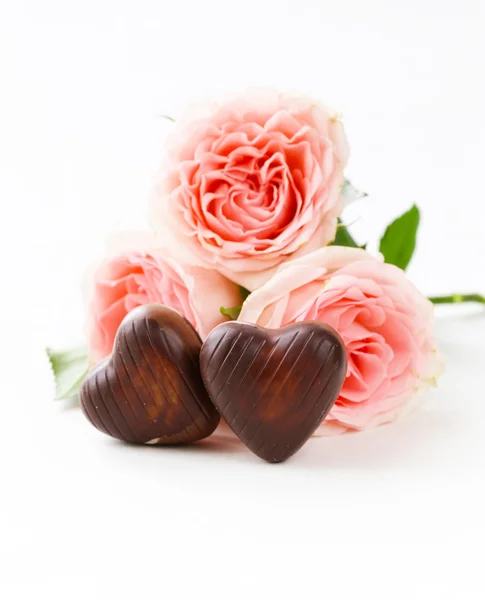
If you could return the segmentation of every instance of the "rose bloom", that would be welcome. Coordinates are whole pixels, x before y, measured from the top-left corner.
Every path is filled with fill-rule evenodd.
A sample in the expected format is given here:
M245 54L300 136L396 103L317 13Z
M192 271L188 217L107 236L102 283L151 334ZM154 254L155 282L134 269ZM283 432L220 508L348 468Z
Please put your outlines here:
M166 251L157 248L155 239L145 235L131 236L121 242L117 241L107 257L98 267L87 283L89 287L87 309L87 334L90 364L97 363L111 353L116 333L121 322L128 312L140 305L155 303L163 304L180 312L197 330L203 340L214 327L226 319L220 312L220 306L232 306L240 304L241 298L238 286L217 273L200 267L184 266L169 257Z
M348 357L347 376L338 399L321 427L323 433L337 433L347 430L360 430L394 420L413 406L423 390L434 384L443 367L436 350L433 334L433 306L406 278L402 270L373 257L364 250L335 246L321 249L282 266L273 278L246 299L238 320L256 323L267 328L276 328L292 323L307 320L319 320L332 326L343 337Z
M171 234L179 251L190 256L191 261L217 270L230 279L252 290L269 278L279 264L292 256L307 253L332 241L336 233L337 218L342 210L341 190L343 182L343 170L347 162L348 148L342 125L337 114L310 99L279 94L267 91L235 97L222 104L214 104L177 122L175 129L167 144L166 159L161 180L152 197L150 213L152 228L165 236Z

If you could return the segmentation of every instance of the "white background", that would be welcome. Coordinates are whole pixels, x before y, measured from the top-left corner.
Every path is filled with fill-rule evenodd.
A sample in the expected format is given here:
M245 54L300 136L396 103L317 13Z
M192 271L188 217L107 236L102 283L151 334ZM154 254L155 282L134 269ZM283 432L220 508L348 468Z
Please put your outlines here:
M444 309L438 313L437 335L448 362L448 372L420 410L398 423L365 433L310 441L294 459L280 466L266 465L237 444L213 440L188 449L132 448L113 442L87 426L79 411L52 403L53 385L42 347L82 339L82 302L79 285L83 270L101 253L107 233L145 224L146 201L170 123L156 115L179 115L184 105L209 94L266 85L309 93L342 111L352 153L347 176L372 195L355 230L363 238L380 233L388 221L416 201L423 212L418 251L408 274L426 294L485 290L484 195L484 13L480 0L368 0L216 1L0 0L0 242L1 246L0 515L0 597L11 600L31 597L57 599L169 597L256 598L354 598L483 599L485 436L484 309Z

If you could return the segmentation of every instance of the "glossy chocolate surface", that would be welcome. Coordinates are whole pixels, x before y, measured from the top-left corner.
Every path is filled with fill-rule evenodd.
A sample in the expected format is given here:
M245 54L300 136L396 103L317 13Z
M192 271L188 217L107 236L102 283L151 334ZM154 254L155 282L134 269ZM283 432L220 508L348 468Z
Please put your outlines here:
M345 348L339 335L331 328L319 322L303 322L275 330L264 329L251 324L232 321L220 325L213 330L203 345L200 357L201 372L210 396L222 416L237 435L256 455L270 462L284 461L297 451L313 433L323 420L339 395L346 373L347 364Z
M201 341L193 326L175 310L159 305L147 305L138 308L129 313L118 330L112 355L93 369L88 375L82 386L80 396L82 409L89 421L99 430L115 438L129 442L141 443L175 444L192 442L206 437L212 433L219 422L219 415L210 401L200 375L199 360Z

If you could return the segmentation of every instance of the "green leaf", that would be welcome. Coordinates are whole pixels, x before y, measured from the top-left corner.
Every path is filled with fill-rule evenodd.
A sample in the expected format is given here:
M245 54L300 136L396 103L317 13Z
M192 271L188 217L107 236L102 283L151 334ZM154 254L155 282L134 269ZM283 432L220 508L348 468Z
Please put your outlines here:
M89 368L87 350L85 346L58 351L48 348L46 350L56 382L56 400L66 399L74 396L78 393L82 383L88 372Z
M353 185L348 179L344 179L344 182L341 190L341 194L344 199L344 206L348 206L352 202L365 198L368 194L360 190Z
M413 255L416 244L416 236L420 219L420 213L417 206L413 204L413 207L398 218L389 225L380 241L380 251L383 255L386 262L397 266L404 270L406 269Z
M244 302L251 292L242 286L238 285L239 289L242 299L242 302Z
M220 307L220 313L231 320L237 320L242 309L242 305L251 292L242 286L238 285L241 297L241 304L237 306L229 307Z
M348 227L342 223L341 219L339 219L335 239L331 245L358 248L365 248L366 245L360 246L354 239L350 233ZM345 179L341 190L341 194L344 199L344 205L347 206L354 201L359 200L367 196L367 194L357 189L348 179Z
M231 320L237 320L241 311L242 307L242 305L238 306L230 307L226 308L224 307L220 307L220 311L222 315L223 315Z
M342 225L339 219L339 225L338 225L335 238L331 245L351 247L355 248L359 247L351 235L346 226Z

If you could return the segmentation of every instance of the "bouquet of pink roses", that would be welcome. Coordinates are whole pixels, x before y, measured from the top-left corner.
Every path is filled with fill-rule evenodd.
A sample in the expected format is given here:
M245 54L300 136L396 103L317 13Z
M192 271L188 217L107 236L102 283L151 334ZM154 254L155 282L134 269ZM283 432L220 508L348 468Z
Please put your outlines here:
M420 215L416 205L389 226L380 241L380 252L376 257L357 244L340 218L346 201L360 195L344 176L349 150L340 115L309 98L266 92L232 97L225 102L199 107L176 122L166 143L164 162L149 205L151 231L120 235L113 239L108 253L89 280L87 307L87 333L89 368L110 357L119 327L135 307L157 304L176 310L192 325L204 342L218 324L233 320L272 330L310 321L322 323L336 331L346 350L345 374L317 432L334 433L368 428L394 420L414 407L425 390L434 385L443 368L433 333L433 304L408 281L404 272L413 254ZM58 396L74 395L88 372L84 352L65 354L50 351L51 361L59 379ZM480 295L431 299L437 302L473 300L485 302ZM285 394L274 395L272 410L285 401ZM112 411L107 405L104 427L110 433L106 420Z

